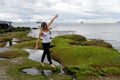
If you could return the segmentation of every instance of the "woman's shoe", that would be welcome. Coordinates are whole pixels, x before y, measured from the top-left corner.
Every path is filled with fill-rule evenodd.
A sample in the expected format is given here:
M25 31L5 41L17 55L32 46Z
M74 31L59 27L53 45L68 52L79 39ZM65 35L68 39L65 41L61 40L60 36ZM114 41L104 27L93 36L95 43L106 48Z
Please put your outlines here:
M53 64L51 64L51 67L55 68L55 65Z

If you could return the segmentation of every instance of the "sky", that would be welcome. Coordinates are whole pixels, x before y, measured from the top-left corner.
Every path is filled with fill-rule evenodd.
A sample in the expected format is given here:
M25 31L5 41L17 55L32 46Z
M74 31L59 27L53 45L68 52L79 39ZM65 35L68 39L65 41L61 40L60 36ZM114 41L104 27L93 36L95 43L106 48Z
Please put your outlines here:
M120 21L120 0L0 0L0 20L4 21L22 22L31 22L42 21L40 22L46 21L46 22L51 20L54 16L54 15L59 14L59 16L55 22L81 22L81 21L90 23L99 22L99 23L108 22L108 23Z

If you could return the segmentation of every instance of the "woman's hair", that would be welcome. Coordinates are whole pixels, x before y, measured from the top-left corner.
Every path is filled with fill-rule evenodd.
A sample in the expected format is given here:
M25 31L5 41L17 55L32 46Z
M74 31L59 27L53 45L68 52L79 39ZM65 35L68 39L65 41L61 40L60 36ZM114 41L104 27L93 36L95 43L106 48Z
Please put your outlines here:
M42 31L46 31L46 30L50 32L51 35L51 31L50 31L46 22L42 22L41 24L40 31L41 29L41 33Z
M41 31L45 30L49 30L46 22L42 22L41 25Z

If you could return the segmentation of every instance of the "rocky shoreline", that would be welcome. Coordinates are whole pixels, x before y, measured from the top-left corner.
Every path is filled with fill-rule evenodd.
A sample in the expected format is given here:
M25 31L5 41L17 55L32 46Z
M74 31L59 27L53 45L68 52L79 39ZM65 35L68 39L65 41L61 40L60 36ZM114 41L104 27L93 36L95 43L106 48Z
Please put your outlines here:
M84 36L80 35L72 34L74 35L64 35L55 37L51 42L51 47L50 49L53 60L54 59L61 63L66 74L61 75L63 76L58 75L59 69L58 71L58 66L54 71L54 73L50 75L54 80L72 80L73 77L69 76L71 75L75 77L76 77L77 80L97 80L95 79L104 80L102 79L107 80L106 78L110 78L112 74L112 76L111 80L114 80L114 78L119 78L120 72L120 61L119 56L120 58L120 54L117 50L113 49L112 45L103 41L97 40L86 40L86 38ZM3 34L1 37L0 35L1 41L0 45L1 44L11 40L14 38L15 38L18 40L17 44L15 44L7 47L11 49L3 52L0 52L0 58L8 58L5 60L0 60L0 69L1 75L4 73L3 75L7 76L7 77L5 80L8 80L7 78L10 80L36 80L40 79L43 80L47 80L46 76L41 75L43 74L33 75L29 75L21 72L20 69L22 69L28 67L32 68L33 67L37 68L41 70L46 69L51 69L51 67L47 64L46 63L46 67L42 67L39 62L28 59L28 55L30 55L25 51L22 49L25 48L34 49L36 38L30 37L28 37L26 32L14 32L10 34ZM42 47L43 46L39 45L39 49L42 49ZM2 45L1 47L5 46L6 45ZM10 39L6 39L6 37L8 38ZM1 68L5 68L6 69L3 69ZM10 38L8 37L9 35L10 37ZM1 73L1 69L2 69L2 71Z

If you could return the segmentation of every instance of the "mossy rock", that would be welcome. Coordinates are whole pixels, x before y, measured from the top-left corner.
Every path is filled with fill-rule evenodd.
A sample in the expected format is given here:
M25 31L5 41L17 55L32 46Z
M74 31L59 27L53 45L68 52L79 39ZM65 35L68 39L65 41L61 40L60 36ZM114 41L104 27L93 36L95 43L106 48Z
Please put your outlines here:
M75 34L73 35L66 35L58 36L58 38L71 39L75 41L86 41L86 38L84 36Z
M15 79L20 80L40 80L38 79L43 80L48 80L48 78L42 74L42 71L41 74L32 75L24 73L23 71L22 73L22 69L31 68L37 69L40 70L49 70L51 69L50 65L46 64L45 65L44 67L38 62L32 60L27 58L27 56L17 56L16 58L14 57L13 59L13 57L7 60L4 60L0 61L0 69L3 69L1 70L7 72L3 74L5 75L3 76L8 76L9 78L9 80L17 80ZM59 72L58 68L55 68L51 70L55 72L54 73L49 75L50 78L57 80L71 80L72 78L70 75L64 74L60 76L59 74L58 76ZM13 55L15 55L14 53Z
M14 38L25 36L27 36L28 32L13 32L8 35L12 36Z
M35 40L37 39L29 36L21 36L23 37L19 37L17 38L18 42L22 42L27 41Z
M109 67L113 67L118 68L120 67L120 60L119 62L120 53L116 51L111 50L100 47L90 46L77 46L71 47L65 46L67 47L55 47L51 49L53 57L54 58L60 62L63 66L65 66L70 67L66 69L72 72L80 76L82 76L87 75L85 76L94 75L100 75L98 74L102 75L99 72L100 69L101 71L101 68ZM118 72L113 72L115 71L111 72L110 71L110 75L112 73L116 74L114 73L118 74ZM106 74L104 73L103 73L104 75ZM120 73L119 74L120 76Z
M7 80L47 80L47 77L41 74L35 75L31 75L21 72L21 69L26 68L35 68L33 67L38 68L42 70L46 69L50 69L46 67L42 67L39 62L34 61L29 59L26 57L20 57L18 58L12 58L14 59L0 61L0 70L1 68L4 72L5 70L4 74L4 76L3 76L1 77L0 78L2 78L3 77L4 79L7 79L5 78L4 77L5 76L8 76ZM19 62L14 62L15 60Z
M15 32L19 32L23 31L26 32L31 31L30 27L13 27L13 31Z
M0 52L0 57L3 58L10 58L23 57L28 56L28 52L25 51L20 49L12 49L14 50L10 50L5 52Z
M4 43L0 43L0 47L4 47L6 44L6 42L2 42Z
M35 48L36 40L32 40L34 41L27 41L16 44L15 44L10 47L14 48L29 48L34 49ZM39 45L39 48L41 48L41 45Z
M0 37L0 43L3 42L7 42L12 40L12 38L10 37Z
M109 48L113 48L111 44L103 41L98 41L100 40L96 41L98 40L94 40L90 41L83 41L81 44L81 45L86 46L99 46Z
M60 73L56 74L52 74L51 76L53 79L54 80L72 80L73 77L71 76L66 74L58 75Z
M28 32L10 32L12 33L7 34L9 33L4 33L0 35L0 37L6 37L15 38L25 36L27 36Z
M82 40L83 41L86 41L86 38L84 36L73 34L75 35L66 35L58 36L53 39L51 43L51 45L55 46L59 45L57 46L63 46L68 45L66 46L70 45L68 46L77 45L81 45Z
M116 60L114 61L119 61L118 56L120 56L119 52L112 50L107 49L105 48L94 46L72 46L74 47L69 46L71 47L67 46L60 47L62 46L58 47L55 47L51 49L52 53L52 55L56 56L61 62L62 63L64 64L62 65L73 65L71 64L75 65L84 64L84 62L90 61L91 59L91 61L94 60L93 63L96 59L99 63L99 59L101 61L106 61L106 63L107 65L103 64L105 63L102 63L98 66L102 65L101 66L105 65L106 67L109 63L107 62L110 62L111 66L113 63L114 65L112 66L116 66L115 65L113 62L111 65L111 61L109 60L113 59L113 61ZM116 64L116 65L120 65L120 64ZM98 65L97 62L96 64Z
M27 37L26 34L27 36L27 32L13 32L9 34L8 33L4 33L0 35L0 44L2 42L6 42L10 41L14 38L21 38L19 37L23 38L24 35L24 38L25 39L21 39L21 41L24 40L33 40L33 38L31 37ZM26 39L25 38L26 37Z
M115 75L118 74L120 75L119 70L118 72L114 70L113 72L108 71L111 69L108 67L113 67L118 69L120 66L120 61L119 56L120 58L120 53L118 51L111 49L104 48L107 47L108 47L109 44L104 42L98 41L94 41L89 44L93 45L91 44L93 43L94 46L89 46L77 45L78 46L72 45L69 43L72 41L76 41L70 38L62 38L64 37L62 36L63 37L59 36L61 37L57 37L52 40L52 44L56 45L52 48L51 49L52 57L57 60L65 67L66 67L65 69L76 76L78 80L80 79L81 80L91 80L89 79L91 75L95 77L96 77L102 74L103 75L107 74L104 71L103 73L100 73L100 70L107 67L108 69L107 73L108 74L112 74L113 76L117 76ZM95 46L96 44L100 43L99 44L103 43L101 44L107 44L105 45L104 46L104 47L100 47L100 45ZM88 41L83 41L83 43L86 42L90 42ZM111 76L111 75L107 75L109 76ZM64 36L65 37L67 35Z

